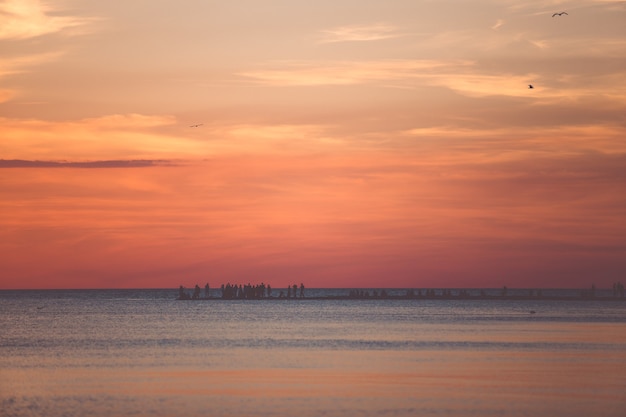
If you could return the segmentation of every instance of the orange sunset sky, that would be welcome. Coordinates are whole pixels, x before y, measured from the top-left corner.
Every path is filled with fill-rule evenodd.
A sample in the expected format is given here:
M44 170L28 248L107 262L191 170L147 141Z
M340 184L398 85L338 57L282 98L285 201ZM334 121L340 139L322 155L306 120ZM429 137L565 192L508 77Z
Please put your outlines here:
M611 287L615 281L626 281L626 2L602 0L553 1L485 0L128 0L0 0L0 288L130 288L266 282L276 288L303 281L307 287L503 287Z

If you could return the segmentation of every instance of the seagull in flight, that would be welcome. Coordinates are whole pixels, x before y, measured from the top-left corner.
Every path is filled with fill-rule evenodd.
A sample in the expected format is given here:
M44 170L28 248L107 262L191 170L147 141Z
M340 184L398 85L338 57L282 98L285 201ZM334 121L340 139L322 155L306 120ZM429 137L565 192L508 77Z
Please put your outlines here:
M191 125L188 127L196 128L203 125L201 122L200 124L197 124Z
M558 12L553 14L552 17L566 15L568 15L568 13L564 11L560 12Z
M529 84L528 87L529 89L533 89L535 87L531 84Z

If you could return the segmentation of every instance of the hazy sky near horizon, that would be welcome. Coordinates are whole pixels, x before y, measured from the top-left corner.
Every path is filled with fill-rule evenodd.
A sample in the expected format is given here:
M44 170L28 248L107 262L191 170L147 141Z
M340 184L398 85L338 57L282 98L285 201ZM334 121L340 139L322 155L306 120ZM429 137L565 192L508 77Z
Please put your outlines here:
M266 282L276 287L303 282L310 287L602 287L626 280L626 1L597 0L557 1L470 0L317 0L151 0L113 1L79 0L0 0L0 288L176 287L180 285Z

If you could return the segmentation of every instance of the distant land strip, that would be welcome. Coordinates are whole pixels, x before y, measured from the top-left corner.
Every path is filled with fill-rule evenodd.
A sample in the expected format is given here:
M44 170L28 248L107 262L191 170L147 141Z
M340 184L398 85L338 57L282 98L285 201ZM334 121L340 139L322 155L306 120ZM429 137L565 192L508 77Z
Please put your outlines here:
M511 301L515 300L522 301L534 300L543 301L605 301L626 302L626 297L609 296L569 295L531 296L517 295L504 296L492 295L449 296L413 296L399 295L377 296L329 295L324 295L320 296L290 297L277 297L277 296L250 298L228 298L212 296L195 298L189 297L176 297L175 300L190 301L227 301L256 300L279 301L322 300L477 300L482 301L495 300L493 301L502 300Z
M454 292L448 289L437 291L433 289L417 290L408 289L403 294L389 294L386 289L377 290L359 289L352 289L343 294L319 294L315 295L305 294L303 286L299 295L297 291L289 291L285 294L283 290L276 296L277 289L270 289L266 295L266 288L261 286L256 287L248 286L244 288L229 287L219 290L220 295L211 294L207 285L203 294L199 286L195 287L193 293L187 292L184 287L180 286L177 300L301 300L305 299L312 300L389 300L393 299L400 300L549 300L554 301L565 300L622 301L626 301L623 285L619 283L613 290L613 294L597 294L595 289L575 291L569 294L544 294L542 290L529 290L525 294L521 293L515 294L508 293L506 289L500 290L499 294L487 294L484 290L480 290L480 294L470 294L468 290L461 289Z
M171 165L171 161L165 160L113 160L91 161L82 162L62 161L21 160L17 159L8 160L0 159L0 168L136 168Z

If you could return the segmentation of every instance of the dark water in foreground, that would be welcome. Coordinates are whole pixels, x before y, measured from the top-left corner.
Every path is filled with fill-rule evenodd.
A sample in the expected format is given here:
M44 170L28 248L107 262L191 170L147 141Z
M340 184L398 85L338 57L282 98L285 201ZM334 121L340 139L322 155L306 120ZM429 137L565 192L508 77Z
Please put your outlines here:
M175 301L175 290L0 291L0 416L432 416L624 416L626 404L626 301L482 300L233 300ZM308 295L330 295L333 291L307 290Z

